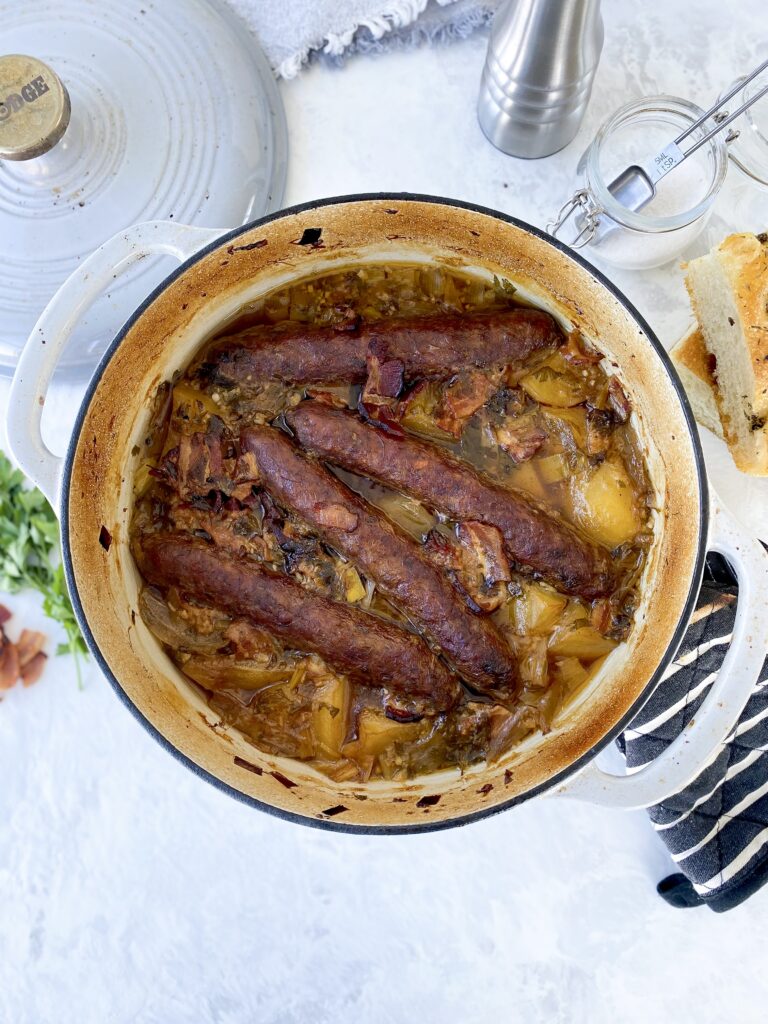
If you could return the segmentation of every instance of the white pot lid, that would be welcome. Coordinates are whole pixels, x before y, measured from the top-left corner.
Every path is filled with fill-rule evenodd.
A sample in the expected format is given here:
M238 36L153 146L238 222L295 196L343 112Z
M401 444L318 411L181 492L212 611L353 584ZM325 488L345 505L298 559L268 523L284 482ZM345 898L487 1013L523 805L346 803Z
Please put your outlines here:
M20 351L45 305L78 263L112 235L136 222L161 218L211 227L231 228L277 209L282 201L287 161L287 137L284 114L273 75L255 37L220 0L56 0L26 0L3 9L2 52L29 56L44 62L6 62L6 84L0 71L0 372L12 372ZM88 312L62 362L68 376L82 376L91 369L121 324L176 264L167 256L134 267ZM37 126L40 145L15 146L24 120ZM71 103L71 117L60 141L42 155L33 154L53 141L68 117L67 95ZM24 90L19 74L34 84Z

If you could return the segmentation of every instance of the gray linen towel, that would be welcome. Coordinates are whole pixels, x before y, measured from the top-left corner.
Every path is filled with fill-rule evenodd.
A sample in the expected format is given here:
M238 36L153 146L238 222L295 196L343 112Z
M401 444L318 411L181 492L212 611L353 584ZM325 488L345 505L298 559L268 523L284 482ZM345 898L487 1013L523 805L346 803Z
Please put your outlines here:
M292 78L307 64L318 59L338 64L354 53L366 54L427 43L446 42L463 38L490 21L500 0L229 0L230 4L256 33L278 77Z

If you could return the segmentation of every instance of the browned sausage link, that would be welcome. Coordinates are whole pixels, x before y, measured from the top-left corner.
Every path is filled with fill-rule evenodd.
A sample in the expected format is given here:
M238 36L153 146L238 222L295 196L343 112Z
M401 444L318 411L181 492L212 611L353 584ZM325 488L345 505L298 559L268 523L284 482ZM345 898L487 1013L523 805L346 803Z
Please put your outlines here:
M303 447L329 461L356 473L368 476L407 493L457 520L476 520L495 526L502 532L509 555L518 563L528 567L560 590L590 599L610 593L614 585L609 553L586 540L553 511L538 506L521 494L497 484L435 445L412 438L397 437L363 423L353 414L306 401L285 417Z
M438 644L459 673L474 688L500 698L511 696L517 683L517 665L506 642L493 622L471 615L462 599L436 566L427 560L419 545L377 509L362 500L320 464L301 455L287 436L269 427L251 427L241 434L241 448L254 454L263 485L278 503L295 512L331 546L352 560L382 591Z
M293 648L317 653L336 669L367 685L377 685L412 698L429 698L431 711L443 711L455 705L462 691L452 674L420 637L352 606L344 605L307 590L288 577L266 571L253 562L235 559L210 545L172 534L155 534L142 539L142 569L148 581L161 586L173 586L232 615L245 618L268 629Z
M382 342L388 359L402 362L406 378L446 375L464 368L523 362L535 352L562 344L563 337L553 318L540 310L512 309L504 311L446 314L417 318L394 318L362 324L353 330L295 323L254 327L220 340L207 353L205 362L215 365L219 377L243 383L272 377L299 384L334 383L362 383L366 378L366 358L372 343Z

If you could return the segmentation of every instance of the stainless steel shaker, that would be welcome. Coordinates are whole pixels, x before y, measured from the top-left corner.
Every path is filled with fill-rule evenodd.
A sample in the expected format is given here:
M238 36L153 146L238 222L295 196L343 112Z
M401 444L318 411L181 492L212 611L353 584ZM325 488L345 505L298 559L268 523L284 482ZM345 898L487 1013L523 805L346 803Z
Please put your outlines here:
M587 106L603 43L603 26L599 0L507 0L496 13L481 83L477 115L484 133L497 148L511 155L528 158L541 158L562 149L576 134Z

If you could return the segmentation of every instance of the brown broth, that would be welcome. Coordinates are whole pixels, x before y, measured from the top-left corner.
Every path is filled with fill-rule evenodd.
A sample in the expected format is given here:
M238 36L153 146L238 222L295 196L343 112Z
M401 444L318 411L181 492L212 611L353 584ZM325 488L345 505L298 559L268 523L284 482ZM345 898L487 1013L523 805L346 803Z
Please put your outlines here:
M558 593L545 583L513 570L511 583L490 585L469 596L484 603L518 658L523 685L519 700L504 709L466 690L455 710L406 724L387 717L381 691L338 675L316 655L285 649L264 630L197 605L172 589L163 594L146 587L141 613L178 667L205 694L213 710L265 751L306 761L335 780L397 779L499 756L533 731L548 731L560 711L631 629L637 583L651 537L648 484L642 450L629 422L621 422L623 397L579 341L572 338L568 346L519 368L489 371L494 393L455 438L437 423L447 390L461 381L426 382L414 400L396 406L405 428L448 449L506 487L518 489L550 507L592 539L611 549L624 578L613 598L590 603ZM244 503L218 500L214 489L182 503L160 470L183 436L206 431L215 415L232 438L251 422L269 423L310 394L323 391L355 409L360 387L300 389L269 381L226 388L206 371L205 351L170 384L161 387L137 477L132 537L139 558L142 534L169 527L233 549L337 601L347 601L414 631L415 627L356 567L322 544L301 522L255 491ZM365 319L511 307L520 304L511 285L435 267L392 265L353 268L301 281L274 292L243 310L221 334L284 321L331 325L357 315ZM456 524L400 493L337 469L339 478L423 543L436 534L454 542Z

